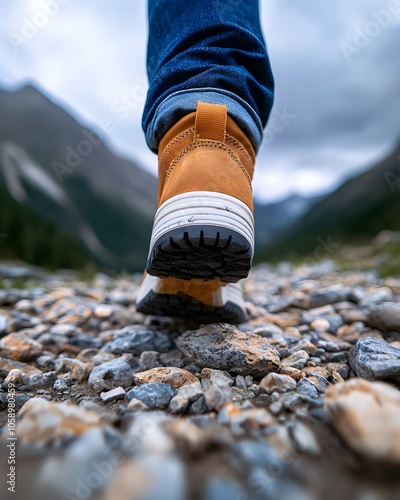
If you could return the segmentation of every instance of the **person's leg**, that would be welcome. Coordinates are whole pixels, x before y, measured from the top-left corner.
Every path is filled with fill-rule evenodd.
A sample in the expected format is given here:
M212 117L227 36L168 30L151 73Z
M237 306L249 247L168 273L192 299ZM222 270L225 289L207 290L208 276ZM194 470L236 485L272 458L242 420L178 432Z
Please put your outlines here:
M197 101L227 105L229 114L244 131L257 151L262 139L262 134L272 106L274 83L265 44L260 26L258 0L148 0L149 30L147 65L150 86L143 116L143 127L149 147L157 153L159 142L166 132L182 117L195 110Z
M248 275L254 250L253 201L251 187L255 157L272 104L273 80L259 22L257 0L193 0L186 2L175 0L149 0L149 30L148 67L150 86L143 118L143 126L149 146L159 156L159 177L158 210L155 217L145 278L138 293L137 309L148 314L178 316L188 316L201 322L220 321L240 322L246 317L245 306L237 281Z

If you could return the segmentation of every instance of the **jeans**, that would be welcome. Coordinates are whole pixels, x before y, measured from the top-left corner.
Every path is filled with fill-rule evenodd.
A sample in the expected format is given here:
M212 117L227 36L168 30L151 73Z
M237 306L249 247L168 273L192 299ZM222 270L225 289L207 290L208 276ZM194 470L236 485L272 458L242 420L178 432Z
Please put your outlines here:
M260 25L258 0L148 0L149 32L147 59L149 86L142 124L150 150L157 152L159 142L165 133L182 117L195 110L197 101L228 105L228 113L238 124L247 135L256 151L261 144L263 131L272 107L274 86L272 73Z

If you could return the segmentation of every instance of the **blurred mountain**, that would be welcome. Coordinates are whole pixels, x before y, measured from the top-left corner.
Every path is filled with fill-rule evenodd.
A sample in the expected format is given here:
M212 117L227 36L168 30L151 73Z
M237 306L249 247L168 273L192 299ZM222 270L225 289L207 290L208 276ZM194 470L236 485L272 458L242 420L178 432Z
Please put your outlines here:
M278 202L262 204L256 201L254 208L256 244L260 248L271 243L292 223L297 220L314 204L322 197L313 197L307 198L294 194Z
M313 205L302 217L284 231L281 235L267 250L263 255L265 257L299 255L314 251L320 246L328 253L344 243L363 243L369 241L382 230L400 230L400 143L391 154L372 168L348 180L339 188Z
M97 262L112 268L138 270L143 267L148 247L153 215L155 211L157 182L155 178L134 164L113 154L102 139L77 121L61 107L52 102L31 85L14 92L0 90L0 190L7 190L10 196L0 193L2 212L6 208L8 217L2 217L0 232L9 234L0 247L0 256L17 238L15 232L32 230L31 223L41 235L47 233L47 241L36 241L32 234L30 246L39 245L43 253L54 254L53 241L64 241L71 251L72 240L66 235L71 235L81 242ZM38 218L23 217L21 210L33 211ZM22 220L31 220L24 228ZM47 226L40 225L43 217L46 221ZM9 224L11 220L20 222L16 225ZM40 262L30 262L44 264L45 255ZM62 230L59 235L57 227ZM16 257L24 258L17 253Z

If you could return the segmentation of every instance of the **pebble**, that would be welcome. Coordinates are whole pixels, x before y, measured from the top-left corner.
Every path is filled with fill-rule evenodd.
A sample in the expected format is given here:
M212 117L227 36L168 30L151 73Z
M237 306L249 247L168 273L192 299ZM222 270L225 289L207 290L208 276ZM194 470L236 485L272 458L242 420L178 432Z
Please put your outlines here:
M45 321L55 323L62 324L81 325L87 322L91 317L96 303L83 298L73 297L69 298L64 298L57 301L48 311L44 313L44 317Z
M94 313L97 318L102 319L106 319L110 318L113 313L115 309L115 308L107 304L98 304L94 309Z
M245 391L247 388L248 387L244 377L241 375L237 375L235 379L235 383L236 387Z
M111 352L116 354L131 353L135 355L139 355L145 351L167 352L170 348L172 344L169 335L164 332L156 330L152 331L140 329L135 329L131 327L126 327L118 331L114 332L115 339L105 344L102 348L107 352Z
M283 407L290 411L294 412L298 409L303 406L305 399L304 395L298 392L288 392L283 394L280 400L281 403Z
M304 377L304 373L300 370L299 369L287 366L281 366L280 370L280 374L285 375L287 375L294 379L295 381L299 381L300 380Z
M323 376L317 373L311 372L310 371L307 375L307 380L312 383L320 394L324 394L326 390L329 386L330 384L326 377ZM329 371L326 374L328 377Z
M294 391L296 388L296 382L291 376L274 373L269 373L260 381L259 386L268 394L275 392L275 391L281 393L289 391Z
M299 350L282 360L281 365L284 367L288 367L300 369L304 368L304 367L309 359L309 355L305 351L301 350Z
M202 370L202 379L201 383L204 393L205 402L209 410L221 410L225 404L232 400L233 393L231 390L231 381L222 373L216 370L209 370ZM247 386L243 389L247 391Z
M316 387L315 386L308 378L303 378L298 384L297 388L297 392L306 396L309 398L318 398L319 394Z
M16 432L18 439L21 444L41 447L46 446L57 446L63 441L79 435L90 429L100 425L99 417L96 413L85 410L75 405L63 403L50 402L42 398L32 398L20 409Z
M79 384L87 380L91 366L77 359L64 357L58 360L56 367L58 373L69 373L71 383L74 382Z
M180 368L172 367L158 367L135 374L134 379L135 385L139 385L154 382L162 382L171 385L172 387L179 388L185 385L199 382L198 378L188 371Z
M122 356L121 357L110 360L95 367L91 370L88 381L95 391L99 393L108 390L112 389L118 386L125 388L131 387L134 380L134 372L126 357Z
M102 400L106 403L112 402L117 400L124 399L126 394L124 389L121 387L117 387L115 388L110 390L106 392L101 393L100 396Z
M159 359L160 354L156 351L145 351L143 352L142 352L139 359L139 363L141 370L148 370L157 367L162 366Z
M177 393L177 391L169 385L161 382L156 383L148 383L134 388L127 392L127 398L130 400L134 398L144 403L150 410L159 409L163 409L169 404L171 400Z
M400 303L389 302L385 302L378 305L373 306L370 311L368 318L368 322L370 325L383 331L393 331L400 332Z
M27 374L19 369L13 369L9 371L7 376L4 380L4 387L8 387L9 383L16 387L19 387L25 385L29 383L29 378Z
M12 333L0 339L0 353L1 355L12 359L16 361L29 361L39 356L42 352L42 345L38 342L20 333Z
M180 414L185 412L191 403L193 403L199 399L200 397L204 396L204 392L202 386L200 382L195 382L190 384L184 385L179 388L176 395L171 399L169 408L172 414Z
M185 355L191 357L200 365L222 370L227 370L233 373L243 375L261 376L278 369L280 362L278 352L271 346L265 338L246 332L242 332L232 325L224 324L211 324L194 331L186 332L177 339L177 345Z
M145 403L136 398L133 398L129 401L127 409L136 412L145 411L149 409Z
M388 342L371 337L366 337L359 340L350 354L350 366L358 376L370 380L386 380L400 383L400 348L393 346Z
M400 393L390 385L380 382L372 382L361 379L353 379L331 386L326 392L326 406L329 413L331 423L342 437L349 447L366 459L379 460L400 465Z
M56 391L67 391L69 390L68 381L64 378L58 378L56 379L53 385L53 389Z
M335 308L331 305L325 305L325 306L314 308L302 313L300 319L300 323L305 324L309 324L313 321L318 319L322 319L327 316L331 316L335 314Z
M28 380L27 387L30 389L38 390L39 389L50 389L53 385L57 377L57 372L53 371L49 371L49 372L31 375Z
M41 374L42 372L41 370L29 364L20 362L5 358L0 357L0 375L5 377L11 369L18 369L28 375Z
M321 449L314 433L309 427L300 421L296 421L292 429L292 435L298 451L312 455L317 456L321 454Z
M309 356L312 356L313 354L317 349L317 347L311 342L307 339L303 339L290 347L291 351L297 351L301 350L306 352Z
M231 386L234 384L234 378L226 371L217 370L210 368L203 368L200 375L202 380L208 379L211 380L221 380L228 385Z
M334 285L332 286L318 289L311 292L309 299L311 308L319 307L334 303L339 302L347 301L349 297L351 291L349 287L345 287L341 285Z

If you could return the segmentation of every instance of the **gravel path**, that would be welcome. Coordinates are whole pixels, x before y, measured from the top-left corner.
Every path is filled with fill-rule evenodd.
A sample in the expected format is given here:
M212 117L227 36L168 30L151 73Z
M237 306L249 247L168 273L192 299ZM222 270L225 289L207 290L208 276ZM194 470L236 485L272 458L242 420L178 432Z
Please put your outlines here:
M227 324L198 325L138 314L134 304L141 276L110 277L100 273L90 282L81 281L71 273L47 273L24 266L0 265L3 287L0 291L0 466L1 474L0 498L36 499L173 500L341 499L372 500L400 499L400 278L381 279L374 271L337 271L334 262L326 261L296 268L286 264L256 267L244 284L249 316L248 322L235 326ZM16 430L12 425L15 410ZM16 494L11 491L16 480Z

